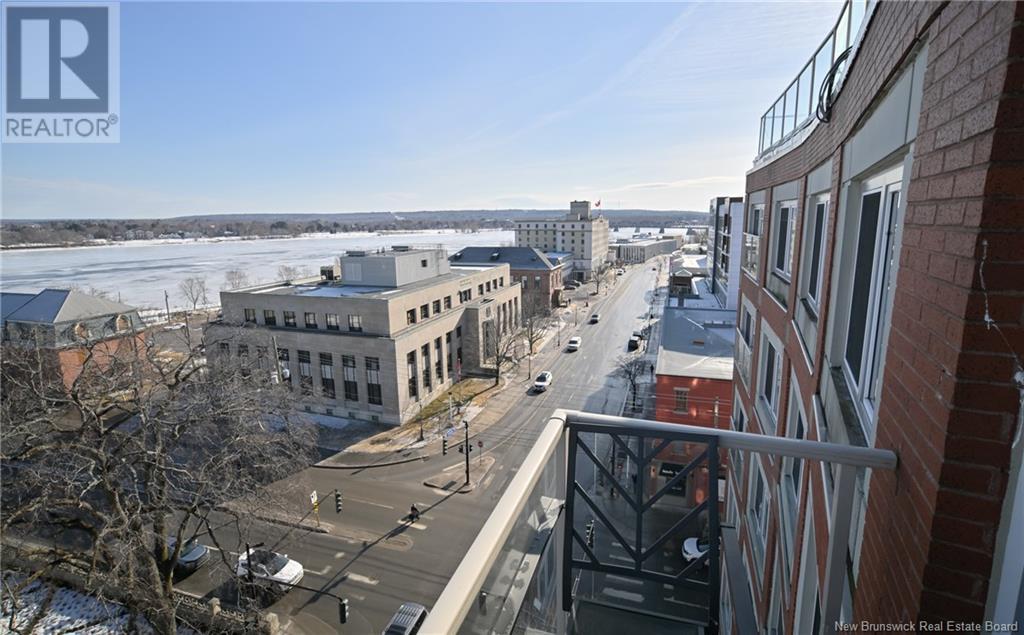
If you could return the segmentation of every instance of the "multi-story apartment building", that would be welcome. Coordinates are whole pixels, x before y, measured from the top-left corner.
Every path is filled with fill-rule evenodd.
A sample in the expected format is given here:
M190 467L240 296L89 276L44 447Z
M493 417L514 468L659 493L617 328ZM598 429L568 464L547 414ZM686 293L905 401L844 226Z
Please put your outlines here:
M417 249L395 246L388 252L347 251L333 267L324 267L319 278L282 282L220 293L224 318L207 330L207 347L218 359L257 358L257 365L294 386L303 409L320 414L398 424L414 416L421 406L442 393L464 374L492 370L499 338L519 326L521 306L520 285L511 279L508 264L452 266L441 248Z
M579 280L586 280L591 278L595 269L607 260L609 236L608 222L604 217L592 215L591 205L589 201L572 201L570 211L564 219L525 221L517 222L515 230L516 247L532 247L545 252L558 252L571 253L573 258L573 275Z
M739 283L740 269L738 263L742 248L743 216L743 197L717 197L711 200L709 208L709 221L707 241L707 253L710 259L710 283L714 294L723 308L736 309L739 292Z
M1020 462L1024 289L1022 272L1024 212L1024 2L863 2L844 2L839 19L804 68L762 118L759 153L747 179L733 424L736 430L894 451L899 460L895 470L858 471L855 481L836 474L835 465L752 453L746 463L732 462L729 521L739 527L757 622L768 633L810 633L834 627L830 617L857 623L1009 623L1023 619L1024 524ZM837 521L852 528L846 552L827 553ZM722 622L726 633L732 609L723 593ZM838 511L848 494L855 503L850 516ZM842 607L838 614L822 615L822 606Z

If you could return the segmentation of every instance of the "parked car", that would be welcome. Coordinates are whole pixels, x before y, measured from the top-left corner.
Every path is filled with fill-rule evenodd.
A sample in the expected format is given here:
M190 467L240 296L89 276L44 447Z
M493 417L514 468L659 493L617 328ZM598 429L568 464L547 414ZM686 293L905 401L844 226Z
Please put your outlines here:
M240 554L235 573L240 577L248 577L250 573L250 556L251 558L251 573L253 577L269 583L279 591L287 591L291 586L300 582L304 575L304 568L300 563L284 555L264 549L253 549L248 554L244 553Z
M628 346L627 347L629 351L633 351L638 349L640 345L640 339L635 336L631 336L628 342Z
M208 547L199 543L194 538L186 541L180 551L178 559L175 565L175 571L180 574L188 574L194 572L206 563L209 559L210 555L210 551ZM167 540L168 551L173 551L176 544L176 538L170 536Z
M382 635L413 635L419 632L422 625L429 613L425 607L419 604L408 602L403 603L382 632Z
M601 316L597 313L590 315L590 320L588 321L592 324L595 324L599 322Z
M535 391L540 392L546 391L551 384L553 377L552 373L548 371L541 372L535 381L534 386Z
M582 340L580 336L575 336L570 338L568 342L567 351L572 352L578 351L581 345Z

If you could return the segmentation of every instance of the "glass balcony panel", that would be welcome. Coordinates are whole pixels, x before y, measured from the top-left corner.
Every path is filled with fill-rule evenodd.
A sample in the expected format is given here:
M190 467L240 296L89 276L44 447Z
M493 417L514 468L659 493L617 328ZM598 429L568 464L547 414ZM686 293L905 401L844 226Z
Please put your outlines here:
M797 90L799 102L797 112L797 120L801 123L813 113L814 103L813 96L812 65L809 63L802 72L797 82L798 90Z
M849 44L852 45L856 35L860 31L866 12L866 0L853 0L851 7L850 40Z
M818 51L815 57L815 70L814 98L815 109L817 106L822 84L832 65L832 53L834 38L830 35L826 40Z
M798 99L797 97L798 85L795 81L787 91L784 98L785 106L785 134L790 134L795 131L797 120L797 115Z
M850 5L848 2L841 12L835 33L836 43L835 51L833 55L833 61L849 46L850 40Z

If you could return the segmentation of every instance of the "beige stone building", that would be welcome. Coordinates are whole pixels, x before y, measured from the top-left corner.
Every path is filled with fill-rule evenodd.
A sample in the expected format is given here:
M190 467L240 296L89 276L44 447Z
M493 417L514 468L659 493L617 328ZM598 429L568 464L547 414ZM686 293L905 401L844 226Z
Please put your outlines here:
M562 219L525 221L517 222L515 232L517 247L532 247L544 252L561 252L573 254L573 277L579 280L589 280L598 266L607 260L609 239L609 226L606 218L592 216L590 201L573 201L568 215Z
M207 345L214 360L253 358L256 366L292 385L306 411L330 416L362 419L397 425L409 419L466 373L492 373L498 334L519 327L521 306L520 285L512 281L508 265L451 266L443 249L418 249L395 246L389 251L368 252L348 251L332 266L322 268L320 277L269 284L221 293L223 319L207 330ZM268 352L276 348L277 360Z

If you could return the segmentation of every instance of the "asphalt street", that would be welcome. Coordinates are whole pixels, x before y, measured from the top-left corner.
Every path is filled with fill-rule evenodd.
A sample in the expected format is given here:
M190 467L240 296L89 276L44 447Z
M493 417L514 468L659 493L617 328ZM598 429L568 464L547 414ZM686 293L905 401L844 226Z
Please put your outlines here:
M532 384L524 369L509 390L522 390L522 398L501 420L473 437L494 460L493 466L470 493L451 493L423 486L423 481L444 471L462 479L464 455L453 451L442 457L439 449L429 460L356 470L307 469L289 478L298 496L308 496L308 490L317 490L322 500L320 519L328 534L258 522L246 536L303 563L306 573L302 584L318 591L294 589L268 607L291 633L380 632L402 602L412 601L431 607L556 407L619 415L627 393L623 380L613 377L616 358L625 353L630 333L645 326L656 279L655 261L632 267L601 295L590 299L590 307L578 306L578 326L571 312L560 337L561 348L552 340L533 366L532 376L546 369L554 374L551 388L537 395L529 389ZM198 597L233 599L228 566L215 557L208 566L179 583L178 588ZM244 546L229 529L219 534L222 547L230 552L222 559L231 564ZM349 599L349 623L339 624L338 602L332 595ZM337 488L343 492L344 510L336 515L330 492ZM575 334L583 338L579 352L565 352L565 343ZM423 513L419 521L411 524L406 517L413 503ZM597 324L588 324L591 312L602 316ZM480 451L475 448L471 460L479 460Z

